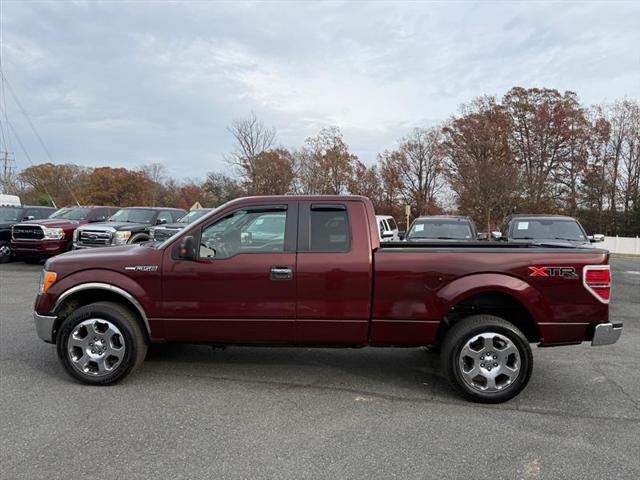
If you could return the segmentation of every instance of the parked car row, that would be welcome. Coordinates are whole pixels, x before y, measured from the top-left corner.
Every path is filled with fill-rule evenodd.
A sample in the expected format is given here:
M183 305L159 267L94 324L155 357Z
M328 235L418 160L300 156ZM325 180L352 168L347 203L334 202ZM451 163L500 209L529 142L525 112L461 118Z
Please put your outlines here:
M68 207L57 210L51 207L27 206L15 206L6 195L7 199L0 208L0 263L8 261L15 255L27 261L36 261L71 250L139 243L150 241L165 241L189 224L209 213L212 209L198 209L188 212L181 209L161 207L134 207L120 208L108 206L94 206ZM578 221L571 217L555 215L531 215L519 214L507 217L501 229L490 233L493 240L517 243L541 243L559 246L586 246L605 240L603 235L588 236ZM479 233L472 219L466 216L439 215L417 217L406 232L400 232L393 216L377 215L376 219L380 242L471 242L487 240L487 234ZM275 218L262 220L277 222ZM245 235L252 236L250 229Z
M182 209L159 207L135 207L121 208L109 206L89 206L57 208L36 206L18 206L4 202L0 209L0 263L6 262L17 256L26 261L38 261L71 250L147 242L152 239L152 229L160 226L175 225L171 230L175 231L209 211L205 209L188 212Z
M515 243L533 243L565 247L590 247L592 243L604 241L604 234L587 235L583 227L574 217L556 215L516 214L508 216L500 230L490 232L493 240ZM410 242L469 242L487 240L489 235L483 233L479 233L472 219L465 216L439 215L418 217L414 220L406 233L399 232L396 224L392 217L382 216L375 216L378 223L380 241L385 242L402 240Z

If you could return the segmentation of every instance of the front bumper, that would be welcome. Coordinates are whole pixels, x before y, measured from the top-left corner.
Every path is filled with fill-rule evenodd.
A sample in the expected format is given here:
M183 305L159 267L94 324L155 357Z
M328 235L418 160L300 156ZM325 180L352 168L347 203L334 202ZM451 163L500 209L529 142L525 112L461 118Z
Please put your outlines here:
M46 256L51 256L66 252L69 246L69 241L65 239L58 240L56 239L45 239L41 240L32 241L24 240L11 240L11 247L15 254Z
M48 343L53 343L53 331L55 323L57 316L52 316L40 315L36 312L34 312L34 318L37 334L39 338Z
M72 249L75 250L89 249L100 248L116 246L118 246L111 243L105 244L87 245L74 242L72 245Z
M617 342L621 335L623 327L622 323L609 323L596 324L591 345L592 346L600 346L613 344Z

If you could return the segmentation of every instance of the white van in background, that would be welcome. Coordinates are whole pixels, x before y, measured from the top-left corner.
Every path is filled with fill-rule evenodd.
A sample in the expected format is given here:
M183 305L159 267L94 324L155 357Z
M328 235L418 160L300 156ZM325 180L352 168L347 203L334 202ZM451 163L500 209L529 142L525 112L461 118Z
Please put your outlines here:
M382 242L399 241L399 230L397 224L392 216L376 215L376 219L378 226L380 241Z
M5 207L9 206L14 207L21 207L22 205L21 201L19 197L15 195L4 194L0 194L0 206L4 206Z

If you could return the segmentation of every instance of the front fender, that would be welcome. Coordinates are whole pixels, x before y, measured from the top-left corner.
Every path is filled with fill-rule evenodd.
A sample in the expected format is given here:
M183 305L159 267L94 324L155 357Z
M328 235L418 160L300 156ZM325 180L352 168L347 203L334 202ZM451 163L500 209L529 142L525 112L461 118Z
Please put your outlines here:
M485 292L498 292L511 296L524 306L537 324L552 316L552 311L540 291L530 284L516 277L497 273L482 273L469 275L456 279L435 293L433 300L433 307L436 318L443 318L450 309L460 302L477 294Z
M37 311L41 313L53 311L60 298L72 289L81 291L80 286L94 284L111 285L129 294L140 306L146 316L151 316L160 308L160 293L161 289L159 273L152 274L135 272L128 275L108 269L88 269L69 274L50 287L49 291L38 300Z

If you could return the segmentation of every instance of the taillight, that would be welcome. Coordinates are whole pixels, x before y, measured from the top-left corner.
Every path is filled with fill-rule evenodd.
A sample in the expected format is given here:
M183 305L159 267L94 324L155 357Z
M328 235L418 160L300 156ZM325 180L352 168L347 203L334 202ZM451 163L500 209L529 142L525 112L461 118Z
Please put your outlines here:
M609 303L611 287L611 280L610 265L588 265L583 268L583 281L585 288L593 294L597 299L603 303Z

